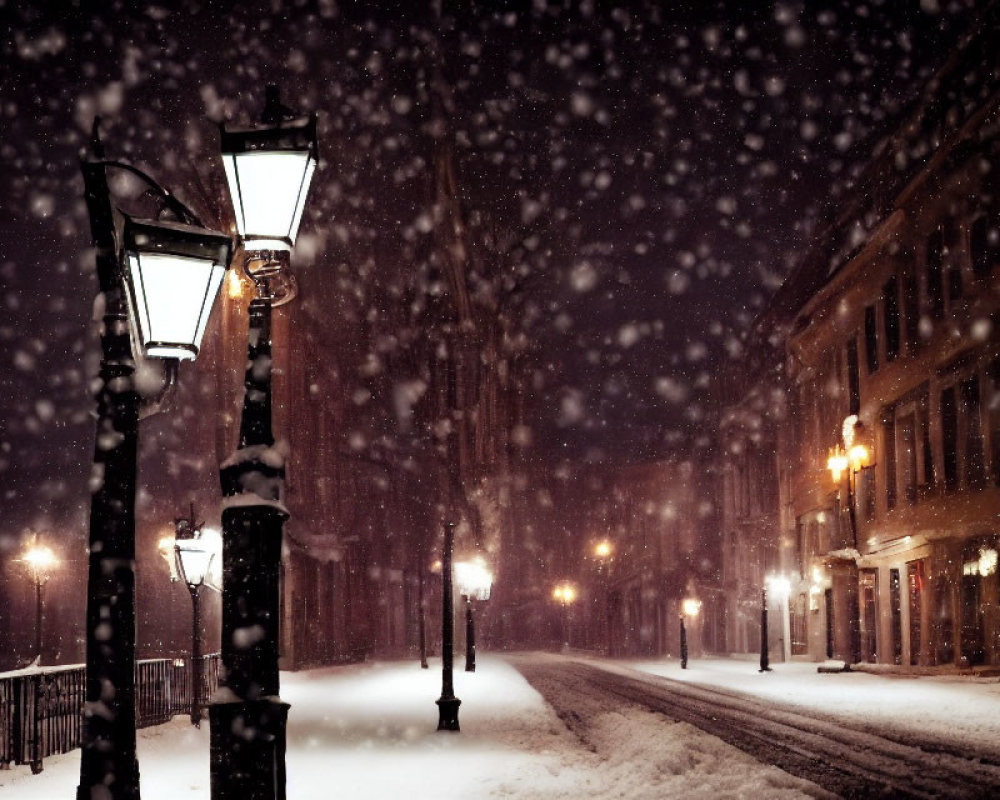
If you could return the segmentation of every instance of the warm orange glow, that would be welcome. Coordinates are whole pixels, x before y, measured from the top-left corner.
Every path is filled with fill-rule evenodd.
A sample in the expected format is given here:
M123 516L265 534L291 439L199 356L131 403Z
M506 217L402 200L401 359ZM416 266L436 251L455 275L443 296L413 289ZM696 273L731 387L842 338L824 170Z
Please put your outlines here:
M840 482L843 473L847 470L849 464L847 455L839 445L831 449L827 462L827 467L830 471L834 482Z
M852 470L856 472L863 468L868 466L870 461L870 455L866 447L860 444L856 444L850 448L849 454L849 458Z
M45 580L58 562L53 552L50 548L43 546L35 545L26 551L21 559L29 566L33 573L36 580Z
M576 597L576 590L570 583L561 583L554 588L552 595L554 599L560 602L564 605L568 605L575 601Z
M684 615L692 617L697 616L700 612L702 604L700 600L692 598L683 599L682 608Z
M243 282L237 269L229 269L226 281L226 288L227 296L231 299L236 299L240 298L243 292Z
M611 555L613 550L612 545L609 540L602 540L595 545L594 552L595 556L601 559L607 558Z

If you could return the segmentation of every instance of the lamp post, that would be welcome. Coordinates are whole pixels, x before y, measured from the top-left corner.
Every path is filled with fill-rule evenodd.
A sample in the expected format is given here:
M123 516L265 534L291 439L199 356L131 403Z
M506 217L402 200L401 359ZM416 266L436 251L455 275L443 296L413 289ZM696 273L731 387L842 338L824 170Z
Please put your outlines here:
M436 702L439 708L439 718L438 731L460 731L458 712L461 701L454 695L453 676L453 646L454 624L452 554L454 543L454 534L455 524L449 521L444 524L444 545L442 553L442 695Z
M561 612L563 632L563 650L568 652L570 645L569 608L576 598L577 593L575 588L569 581L563 581L554 588L552 595L561 605Z
M476 652L473 601L485 601L489 599L493 577L480 556L472 560L455 563L455 578L458 584L460 594L465 598L466 618L466 660L465 671L474 672L476 668L475 656Z
M195 215L144 172L122 162L106 160L99 134L99 119L95 119L90 152L81 163L103 313L102 348L90 520L86 625L86 687L78 800L89 800L98 796L111 800L133 800L139 797L139 775L135 743L135 531L134 518L140 396L134 384L135 362L132 345L141 357L167 359L166 371L172 375L179 360L194 360L231 254L231 240L223 234L206 230ZM161 206L156 219L138 221L114 208L107 175L111 169L129 172L144 181ZM173 222L160 219L163 213L173 217Z
M680 646L681 668L686 670L688 662L688 646L686 622L686 618L695 619L700 612L701 606L701 601L694 598L685 598L682 603L682 612L679 616L680 628Z
M769 663L769 649L768 640L769 636L768 625L767 596L766 584L761 587L760 649L759 672L763 673L771 670Z
M282 800L285 796L285 754L288 705L279 699L278 661L279 577L283 525L289 514L283 505L284 457L274 446L271 415L271 307L290 301L296 292L289 259L318 155L315 116L295 117L281 104L276 88L269 86L261 124L246 128L221 128L222 158L244 254L242 266L255 285L255 296L249 307L248 356L238 450L219 466L223 497L222 682L227 691L209 704L211 796L214 800Z
M57 562L56 558L52 550L46 546L41 546L37 542L24 553L21 559L28 567L35 585L36 617L34 649L35 655L35 663L40 665L42 657L43 627L43 591Z
M852 414L845 418L842 427L843 448L839 443L828 454L827 465L834 483L839 487L845 472L847 481L847 501L854 551L859 552L859 540L856 507L857 487L857 477L861 469L871 466L871 453L862 440L864 433L864 427L857 416ZM860 608L857 586L847 593L850 619L850 644L851 648L850 661L845 663L845 671L850 671L850 664L859 662L861 658L860 625Z
M600 624L604 650L607 656L611 656L611 634L609 574L614 550L611 540L605 539L598 542L594 547L594 555L597 559L601 598Z
M174 518L175 536L171 547L178 579L184 582L188 589L192 600L191 697L191 723L199 728L202 718L201 707L202 665L200 634L200 592L209 574L216 552L203 535L202 523L196 523L193 504L189 516Z

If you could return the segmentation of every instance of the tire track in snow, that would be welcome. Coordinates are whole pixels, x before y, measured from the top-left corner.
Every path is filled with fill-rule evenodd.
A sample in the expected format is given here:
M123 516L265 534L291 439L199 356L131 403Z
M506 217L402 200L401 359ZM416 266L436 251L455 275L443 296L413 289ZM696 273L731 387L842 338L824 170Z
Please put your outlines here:
M826 718L747 697L649 675L632 677L590 664L542 656L519 656L509 659L578 737L587 743L588 720L597 714L620 709L622 702L663 714L673 720L687 722L759 759L847 798L903 797L922 798L975 798L1000 797L1000 765L992 761L969 758L933 743L902 742Z

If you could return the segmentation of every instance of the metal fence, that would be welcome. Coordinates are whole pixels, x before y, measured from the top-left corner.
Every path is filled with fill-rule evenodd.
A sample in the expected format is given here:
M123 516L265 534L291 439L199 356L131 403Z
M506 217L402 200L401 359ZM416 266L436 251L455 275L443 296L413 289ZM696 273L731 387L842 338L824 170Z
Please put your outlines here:
M85 682L85 667L68 667L0 678L0 769L12 764L28 764L36 774L42 770L43 759L49 756L69 752L81 745ZM136 727L141 728L164 723L176 714L190 712L192 692L190 659L153 659L136 662ZM199 695L201 705L205 705L218 686L220 658L218 653L202 656L202 680Z

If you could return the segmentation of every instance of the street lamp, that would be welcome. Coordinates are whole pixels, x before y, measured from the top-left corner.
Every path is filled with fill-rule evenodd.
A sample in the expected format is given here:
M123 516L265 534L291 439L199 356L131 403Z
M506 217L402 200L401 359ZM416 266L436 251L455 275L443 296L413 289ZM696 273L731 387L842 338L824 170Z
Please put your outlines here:
M841 433L843 441L843 447L838 444L830 451L827 461L827 465L834 483L839 487L845 472L847 479L847 501L854 551L859 551L859 541L856 506L857 488L857 475L863 469L872 465L871 452L864 442L865 429L858 417L852 414L844 419ZM860 624L860 606L857 587L853 587L848 594L850 620L851 648L851 661L845 664L845 671L849 671L851 663L857 663L861 659Z
M227 691L210 705L211 745L211 797L215 800L283 800L285 796L285 759L288 704L280 701L278 662L279 576L283 525L289 514L283 505L284 457L274 446L271 413L271 307L290 301L297 291L290 270L290 257L318 154L315 116L297 117L281 104L276 88L268 86L262 123L248 128L221 128L222 158L244 254L242 268L254 283L256 293L249 306L248 357L238 450L220 465L223 500L222 682Z
M680 646L681 668L686 670L688 661L688 648L687 633L685 621L689 616L692 620L698 616L702 604L700 600L693 598L687 598L683 600L681 608L682 612L679 616L680 628Z
M466 662L465 671L474 672L476 668L475 657L475 633L473 611L473 600L484 601L489 600L493 577L480 556L470 561L460 562L455 563L455 578L458 584L460 594L465 598L466 610Z
M103 313L102 346L90 523L88 567L86 686L78 800L100 796L109 800L132 800L140 794L135 741L135 494L140 397L134 382L137 357L164 359L164 370L172 378L178 360L195 358L223 274L229 265L232 250L229 236L206 229L195 214L148 175L125 162L106 160L99 134L99 119L94 120L90 152L81 163ZM143 181L160 206L156 219L132 219L114 207L108 181L108 170L126 171Z
M761 590L761 631L760 654L760 672L771 671L769 660L768 593L770 589L771 595L778 598L779 606L783 613L783 660L787 660L787 650L789 646L789 623L787 611L787 601L791 588L790 580L782 575L767 575Z
M40 666L42 657L43 607L43 592L44 586L48 581L57 562L55 555L49 547L40 545L36 543L22 555L21 561L27 565L35 585L36 595L36 619L34 651L36 655L35 663Z
M568 651L570 646L569 609L572 604L576 599L577 593L573 584L567 581L563 581L554 588L552 594L553 598L561 604L562 613L563 635L564 642L563 647L563 651Z
M613 559L614 548L612 542L607 539L602 539L594 545L593 553L598 563L598 572L601 596L600 601L601 606L600 619L604 643L605 655L611 656L611 624L609 579L610 581L610 566Z
M189 516L174 518L175 536L170 544L177 578L185 583L192 599L191 706L191 723L199 728L202 717L201 708L202 664L200 636L200 592L209 574L216 552L207 538L203 536L203 523L196 523L193 504Z
M442 587L442 689L441 696L436 702L439 708L439 718L438 731L460 731L458 712L461 701L454 695L453 674L453 646L454 624L453 589L453 571L452 564L455 524L449 521L444 524L444 543L441 561Z

